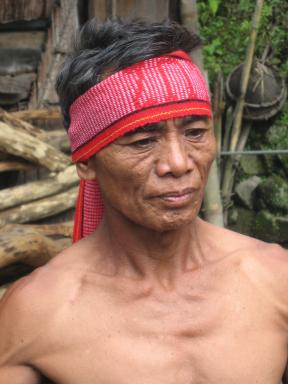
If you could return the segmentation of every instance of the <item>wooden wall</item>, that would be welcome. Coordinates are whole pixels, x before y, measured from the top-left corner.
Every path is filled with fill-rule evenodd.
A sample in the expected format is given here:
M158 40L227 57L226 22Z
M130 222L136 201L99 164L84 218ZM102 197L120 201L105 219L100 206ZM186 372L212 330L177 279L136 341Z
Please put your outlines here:
M89 18L96 16L101 20L111 16L128 17L136 18L137 17L146 18L153 21L160 21L167 18L170 18L174 20L178 20L178 11L179 1L175 0L109 0L90 0L88 14Z
M56 0L0 0L0 106L10 109L41 108L58 105L58 100L55 90L55 80L66 55L70 50L73 37L80 24L95 16L102 21L111 16L146 18L153 21L160 21L167 18L179 21L180 15L180 0Z
M49 17L54 0L0 0L0 19L1 23L5 23L22 20L45 19Z

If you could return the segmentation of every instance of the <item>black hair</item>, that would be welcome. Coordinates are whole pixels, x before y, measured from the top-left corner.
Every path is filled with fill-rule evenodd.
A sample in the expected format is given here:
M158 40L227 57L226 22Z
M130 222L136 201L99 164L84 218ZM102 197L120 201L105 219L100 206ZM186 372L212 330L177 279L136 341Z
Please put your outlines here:
M175 22L169 21L154 23L138 19L128 20L116 18L110 19L101 24L94 18L85 23L79 32L76 38L73 51L66 59L62 69L57 78L56 87L64 119L64 125L67 130L70 123L69 112L69 108L73 101L91 87L101 81L106 72L112 73L143 60L162 55L177 50L182 50L188 53L200 45L201 41L200 37L195 33L189 31L182 26Z

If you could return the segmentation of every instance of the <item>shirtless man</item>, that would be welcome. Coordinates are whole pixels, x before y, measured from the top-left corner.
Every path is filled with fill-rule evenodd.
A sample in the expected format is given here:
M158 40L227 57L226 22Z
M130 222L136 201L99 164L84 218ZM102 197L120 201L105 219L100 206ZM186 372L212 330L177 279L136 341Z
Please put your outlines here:
M215 156L215 142L211 126L210 103L203 77L187 55L198 42L196 37L174 24L147 25L139 22L128 23L109 21L98 32L93 21L84 26L74 54L67 61L59 78L58 90L81 183L75 222L74 245L28 276L18 281L2 299L0 313L0 384L32 384L41 382L41 378L60 384L280 384L287 362L288 314L288 257L284 249L209 224L197 217L210 165ZM101 222L100 200L104 200L104 216Z

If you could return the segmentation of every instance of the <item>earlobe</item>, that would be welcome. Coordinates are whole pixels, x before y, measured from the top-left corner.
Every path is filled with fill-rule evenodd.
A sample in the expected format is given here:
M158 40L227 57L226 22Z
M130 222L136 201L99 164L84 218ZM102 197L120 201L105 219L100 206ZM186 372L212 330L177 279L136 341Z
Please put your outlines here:
M92 165L88 159L88 162L82 162L76 163L76 167L79 178L86 180L96 180L96 171L94 167L92 167Z

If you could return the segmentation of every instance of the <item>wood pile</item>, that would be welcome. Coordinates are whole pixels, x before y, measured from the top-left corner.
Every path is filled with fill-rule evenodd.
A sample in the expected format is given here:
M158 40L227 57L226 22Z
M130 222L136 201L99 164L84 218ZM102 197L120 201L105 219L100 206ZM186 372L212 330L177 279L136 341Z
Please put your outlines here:
M17 274L17 270L25 265L34 268L44 264L55 255L71 244L72 221L52 224L39 224L39 222L74 208L76 200L79 180L76 171L75 166L71 164L66 133L62 130L49 131L42 129L31 123L31 119L51 119L58 120L60 115L58 108L48 110L30 110L15 112L0 111L0 175L21 170L22 173L29 172L37 170L41 176L29 182L14 185L0 189L0 286L14 279Z
M65 57L70 50L71 42L79 25L79 14L83 14L85 6L77 0L0 0L0 177L0 297L3 290L3 284L7 284L47 261L71 243L72 220L77 192L78 178L74 167L71 163L67 138L62 126L55 89L56 78Z

